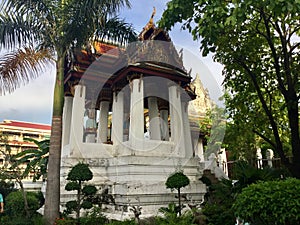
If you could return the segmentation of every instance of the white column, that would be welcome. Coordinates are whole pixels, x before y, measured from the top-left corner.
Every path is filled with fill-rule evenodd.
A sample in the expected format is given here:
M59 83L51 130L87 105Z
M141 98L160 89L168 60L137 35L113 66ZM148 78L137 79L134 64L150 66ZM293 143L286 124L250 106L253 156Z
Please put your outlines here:
M182 124L184 139L184 143L185 157L188 158L192 157L193 155L192 141L191 136L191 132L189 120L188 115L188 103L186 102L182 102L182 118L183 126Z
M108 117L109 105L109 101L101 101L100 103L99 112L99 116L98 133L97 142L100 143L105 143L107 142L108 130Z
M201 138L197 138L196 143L195 141L196 145L196 155L198 155L200 159L200 161L204 161L204 155L203 144L203 140Z
M115 91L113 94L113 98L112 121L112 125L111 138L114 145L116 145L122 142L123 142L123 133L124 113L124 93L125 92L121 91L117 94Z
M153 140L161 140L160 123L160 119L158 116L159 112L158 109L157 98L155 97L148 97L149 118L149 127L150 139Z
M182 118L181 95L179 88L177 85L173 85L169 87L169 93L170 115L171 135L171 141L174 142L175 146L175 150L177 153L177 155L185 155L183 149L182 141L184 137L183 138Z
M68 145L70 140L70 132L72 113L73 101L73 97L71 96L65 96L64 99L63 117L63 123L62 140L62 146Z
M143 140L144 138L144 102L143 95L144 97L143 79L141 78L136 78L131 81L131 91L130 112L130 117L129 136L129 140L133 146L136 146L137 142Z
M161 125L160 123L161 127L162 140L167 141L169 140L169 133L168 116L168 110L166 109L161 109L160 111Z
M75 85L75 91L72 108L72 116L70 130L70 155L74 157L81 157L81 151L85 149L80 149L80 144L83 143L83 137L84 121L85 101L85 94L86 90L85 86L81 85L77 85L76 87Z

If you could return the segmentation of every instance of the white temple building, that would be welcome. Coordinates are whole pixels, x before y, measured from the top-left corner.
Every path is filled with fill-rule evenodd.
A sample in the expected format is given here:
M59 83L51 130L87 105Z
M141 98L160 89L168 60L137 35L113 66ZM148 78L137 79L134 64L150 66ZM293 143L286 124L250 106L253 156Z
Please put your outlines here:
M112 198L103 205L103 211L117 218L132 214L129 209L133 206L142 206L142 216L156 215L160 207L166 206L171 202L177 202L176 192L172 193L165 185L168 176L177 170L181 170L190 178L190 185L182 189L182 193L186 196L182 204L200 204L206 191L206 187L199 179L202 175L204 163L199 154L195 149L204 147L199 145L199 130L195 129L191 132L188 111L189 102L196 98L195 91L190 84L192 79L187 73L180 57L166 32L155 27L151 19L139 36L139 42L120 48L110 44L96 42L93 47L94 55L82 50L76 50L68 62L69 70L65 77L65 99L63 123L63 141L61 167L61 205L75 196L65 190L66 177L71 167L80 162L88 163L94 175L92 183L97 185L101 192L109 194Z

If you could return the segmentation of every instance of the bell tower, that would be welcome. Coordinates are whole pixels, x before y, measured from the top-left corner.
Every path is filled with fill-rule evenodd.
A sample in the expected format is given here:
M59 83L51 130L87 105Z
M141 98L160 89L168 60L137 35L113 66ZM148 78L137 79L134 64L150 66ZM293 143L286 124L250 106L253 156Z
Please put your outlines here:
M70 67L65 77L66 91L64 114L61 180L61 199L62 205L72 197L64 189L67 174L71 166L80 161L88 163L94 175L93 181L99 188L99 194L106 192L112 199L104 204L107 215L119 219L119 215L133 215L129 208L135 206L142 207L142 215L155 215L160 207L165 207L171 202L176 201L175 194L166 189L165 183L169 175L177 170L182 170L190 178L190 185L182 190L186 197L184 204L191 203L196 204L201 202L206 191L206 187L199 179L202 175L202 164L197 156L194 156L190 125L188 117L188 103L195 98L195 94L190 85L191 79L184 67L182 60L175 48L168 34L163 30L155 26L153 19L156 9L138 37L139 41L123 46L117 46L108 42L94 42L94 54L81 50L76 50L69 62Z

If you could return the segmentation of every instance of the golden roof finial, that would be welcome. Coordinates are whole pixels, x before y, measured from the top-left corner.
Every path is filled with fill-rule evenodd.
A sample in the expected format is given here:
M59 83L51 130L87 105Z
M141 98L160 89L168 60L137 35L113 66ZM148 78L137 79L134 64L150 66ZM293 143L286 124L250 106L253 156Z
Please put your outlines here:
M149 21L145 26L143 29L143 30L139 35L139 39L141 40L145 40L149 38L149 35L152 35L150 34L148 34L147 37L144 36L150 29L155 29L155 25L153 21L153 19L156 13L156 9L157 8L153 7L153 11L151 17ZM152 31L153 34L153 30Z
M154 15L155 17L156 12L156 8L154 7L153 6L153 11L151 17L149 21L149 24L152 24L150 25L154 24L153 19Z

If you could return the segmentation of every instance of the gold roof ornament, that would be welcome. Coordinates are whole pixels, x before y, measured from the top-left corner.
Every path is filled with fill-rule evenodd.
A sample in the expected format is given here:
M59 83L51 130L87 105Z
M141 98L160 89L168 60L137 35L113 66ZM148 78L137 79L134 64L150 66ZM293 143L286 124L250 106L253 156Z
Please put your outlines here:
M149 25L153 26L154 24L153 19L156 13L156 9L157 8L153 7L153 11L150 19L147 25L146 26L149 24Z
M145 61L161 62L169 64L174 66L174 64L178 68L185 70L183 64L182 53L179 55L168 34L164 29L155 26L154 19L156 13L156 9L154 6L153 8L152 14L148 22L144 27L138 37L138 41L142 41L142 45L139 45L135 55L129 59L128 58L129 62L135 62L142 59ZM166 43L169 42L169 44Z
M151 35L155 29L154 19L153 19L156 13L156 9L154 6L153 9L152 14L149 21L144 27L142 31L139 36L139 39L142 40L148 39L148 37L145 37L145 35L149 30L150 34Z

